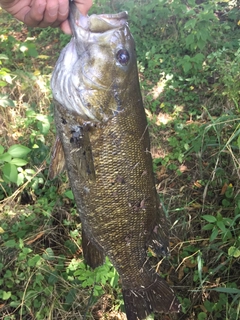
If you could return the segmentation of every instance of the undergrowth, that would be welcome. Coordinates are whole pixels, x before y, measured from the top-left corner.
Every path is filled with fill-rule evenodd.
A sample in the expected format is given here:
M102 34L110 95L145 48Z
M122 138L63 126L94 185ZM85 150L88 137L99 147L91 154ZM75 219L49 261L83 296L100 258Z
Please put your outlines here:
M100 1L96 0L91 11L95 13L128 11L130 27L136 42L140 81L151 135L153 166L156 176L156 185L164 211L170 222L171 257L160 262L154 257L149 258L173 288L182 304L181 313L167 318L161 315L150 316L151 319L219 319L238 320L240 311L240 233L239 152L240 144L239 83L240 73L239 68L240 50L239 43L240 27L237 1L222 2L216 1L166 1ZM4 13L0 11L2 22L0 41L0 281L0 318L5 320L18 319L124 319L124 312L120 279L108 259L104 265L93 271L86 266L83 259L81 245L81 226L65 173L51 182L48 178L48 171L55 132L53 120L53 108L49 84L51 72L61 48L69 41L69 36L63 35L56 29L28 29Z

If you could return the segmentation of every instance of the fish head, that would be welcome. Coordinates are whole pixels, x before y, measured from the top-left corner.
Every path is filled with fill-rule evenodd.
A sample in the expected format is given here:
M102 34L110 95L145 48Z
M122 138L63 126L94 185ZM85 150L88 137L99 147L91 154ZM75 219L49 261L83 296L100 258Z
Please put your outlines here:
M93 121L100 122L105 121L123 111L125 97L129 96L129 92L131 85L138 77L134 40L129 30L127 22L128 17L127 12L123 12L116 14L109 14L85 16L81 15L74 3L70 4L70 23L73 34L72 40L62 52L53 73L51 83L54 99L70 111L75 112L87 121Z

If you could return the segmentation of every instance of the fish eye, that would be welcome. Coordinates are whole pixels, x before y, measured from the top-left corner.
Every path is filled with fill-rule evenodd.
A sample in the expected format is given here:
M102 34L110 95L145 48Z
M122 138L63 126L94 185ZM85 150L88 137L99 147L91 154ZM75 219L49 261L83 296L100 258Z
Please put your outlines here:
M117 59L121 65L127 65L129 61L130 57L129 52L125 49L120 49L117 53L116 58L117 56Z

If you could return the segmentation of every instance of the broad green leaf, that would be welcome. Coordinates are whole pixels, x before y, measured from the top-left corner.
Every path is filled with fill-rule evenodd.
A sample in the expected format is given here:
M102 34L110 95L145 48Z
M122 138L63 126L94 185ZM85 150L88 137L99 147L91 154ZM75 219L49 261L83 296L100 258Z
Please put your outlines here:
M222 232L226 232L226 228L223 222L224 221L217 221L217 225Z
M32 249L28 248L29 247L24 247L23 249L22 247L22 251L26 256L27 254L32 252ZM22 239L21 238L21 240L22 240Z
M7 55L3 54L0 54L0 60L8 60L9 59Z
M10 163L15 165L18 166L23 166L27 164L28 162L26 160L19 158L13 158L10 162Z
M74 289L70 289L70 290L65 298L65 303L70 305L74 302L76 295L76 290Z
M48 279L48 283L51 285L55 284L58 280L59 278L57 271L55 271L51 273Z
M7 69L6 69L7 71L2 72L2 75L0 72L0 77L3 81L4 82L9 83L7 84L12 84L12 80L13 80L10 74L9 74Z
M192 61L196 61L201 62L203 61L205 57L204 56L202 53L197 53L192 59Z
M7 241L4 243L5 248L6 247L9 248L13 248L18 246L16 242L14 242L16 241L12 239Z
M197 20L196 19L192 19L190 20L189 20L185 23L184 28L185 29L193 29L195 26Z
M15 107L15 104L13 100L9 99L8 95L6 95L0 94L0 106L5 107Z
M47 134L50 128L50 124L51 122L50 117L45 115L39 114L37 114L36 119L39 120L38 125L37 123L38 128L43 135Z
M205 312L201 312L198 314L198 318L196 319L200 320L204 320L207 319L207 314Z
M17 145L13 145L8 149L8 153L14 158L19 158L24 157L32 150L27 147L19 144L20 145L15 144Z
M36 172L32 169L27 169L24 171L30 175L34 175Z
M74 199L73 193L72 190L67 190L64 194L66 197L72 200Z
M212 231L212 233L209 240L210 240L210 242L214 240L215 240L218 235L218 229L214 227Z
M205 225L204 225L202 229L205 230L212 230L215 225L213 224L207 224Z
M19 186L23 184L24 180L24 175L21 171L19 174L18 172L17 182L17 186Z
M33 290L27 290L25 297L26 301L29 299L33 299L38 295L37 291Z
M235 247L236 246L231 246L228 250L228 255L236 258L240 257L240 249Z
M182 65L184 72L186 73L192 68L192 64L190 62L186 61L184 61Z
M189 46L194 43L195 43L194 35L192 33L188 35L185 40L186 41L186 45Z
M206 43L206 42L201 39L199 39L196 43L198 48L201 50L205 47Z
M4 151L4 148L1 144L0 146L0 155L2 155Z
M218 288L214 288L211 290L224 293L235 294L239 294L240 296L240 289L234 288L216 287Z
M28 55L35 58L38 57L38 53L34 44L29 44L28 47Z
M9 305L14 308L20 307L18 306L22 303L19 301L11 301Z
M8 152L4 152L6 153L0 154L0 162L10 162L12 158Z
M211 223L213 223L217 221L216 217L209 215L203 215L202 218Z
M7 82L0 80L0 87L5 87L7 84Z
M45 251L42 256L43 258L44 259L50 261L55 259L54 253L52 249L50 248L46 248Z
M8 292L4 291L3 290L2 296L2 300L8 300L11 296L12 293L9 291Z
M36 119L40 121L41 122L48 122L48 116L47 116L43 114L37 114L36 117Z
M7 178L10 182L17 183L18 178L18 174L17 167L14 165L9 163L5 163L2 168L2 172L3 172L5 178Z
M37 126L40 132L45 135L47 134L50 128L50 123L48 122L38 122Z
M41 263L39 263L41 260L41 256L37 254L36 255L29 259L27 263L29 267L34 267L39 265Z

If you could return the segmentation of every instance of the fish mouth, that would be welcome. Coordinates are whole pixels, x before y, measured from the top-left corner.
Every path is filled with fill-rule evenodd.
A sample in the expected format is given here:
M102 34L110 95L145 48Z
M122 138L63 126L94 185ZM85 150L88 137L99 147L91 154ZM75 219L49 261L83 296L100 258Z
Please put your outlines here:
M103 33L111 30L120 28L125 25L126 25L128 17L128 13L126 11L115 14L104 14L98 15L94 14L90 16L83 16L77 8L75 4L71 2L70 9L70 17L69 17L71 28L73 32L74 35L77 27L78 27L85 30L86 31L96 33Z
M85 121L107 121L112 114L112 111L107 112L97 100L93 97L99 95L98 92L105 92L109 99L108 101L114 101L120 104L112 91L112 81L106 82L104 76L116 64L120 64L118 59L123 59L127 57L125 53L129 49L122 46L122 39L130 39L127 23L128 16L127 12L123 12L115 14L103 14L99 15L83 16L78 9L73 1L70 1L70 10L69 20L73 36L70 42L63 50L55 67L51 81L51 86L54 99L68 110L79 115ZM115 54L123 52L120 58ZM108 59L108 55L112 55L113 59ZM122 68L126 67L123 60L123 64ZM103 68L107 64L108 68ZM91 55L91 48L93 53Z

